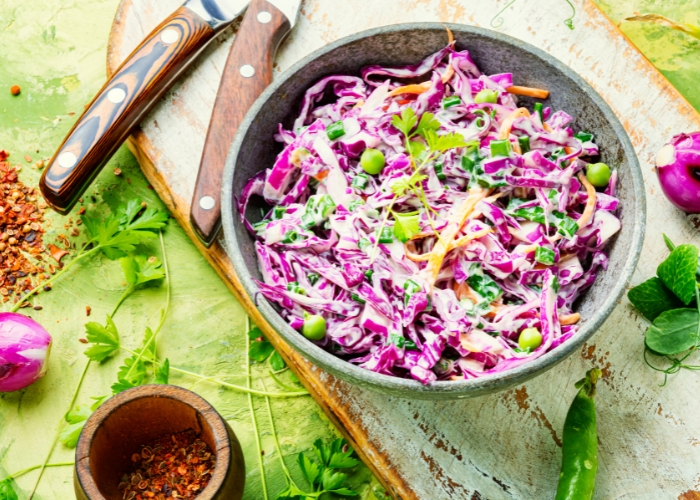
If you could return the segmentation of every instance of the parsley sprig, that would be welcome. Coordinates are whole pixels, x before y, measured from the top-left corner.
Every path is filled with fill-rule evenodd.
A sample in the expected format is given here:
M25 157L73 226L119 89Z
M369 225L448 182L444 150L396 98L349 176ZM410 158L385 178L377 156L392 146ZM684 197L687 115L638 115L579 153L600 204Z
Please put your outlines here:
M699 252L696 246L688 244L675 246L665 234L664 239L671 253L657 268L657 275L630 290L628 294L630 301L651 323L645 334L645 344L644 359L649 367L664 374L662 386L666 384L668 375L676 373L683 369L700 370L700 365L690 365L685 363L686 359L700 347L700 311ZM668 366L656 366L649 361L649 354L666 360Z
M390 186L394 196L387 210L377 233L381 235L390 214L395 217L394 234L398 240L404 243L420 232L418 213L404 214L398 214L392 210L397 199L409 193L417 197L423 206L429 223L437 235L431 213L438 215L428 202L423 185L428 176L421 172L431 162L436 160L439 156L449 150L469 146L463 136L453 132L442 135L437 133L441 125L432 113L426 112L418 119L413 108L407 107L400 114L392 116L392 125L404 135L404 144L414 170L409 177L397 180ZM379 242L378 237L371 254L373 259Z

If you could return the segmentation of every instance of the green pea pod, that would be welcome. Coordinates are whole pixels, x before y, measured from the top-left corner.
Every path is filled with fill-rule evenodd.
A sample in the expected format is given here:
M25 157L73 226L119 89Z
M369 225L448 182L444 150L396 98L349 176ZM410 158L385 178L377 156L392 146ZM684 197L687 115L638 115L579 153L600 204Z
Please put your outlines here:
M598 463L597 454L597 443L596 412L594 398L596 390L596 383L601 376L601 370L595 368L588 371L584 379L575 384L579 391L571 405L566 418L564 426L562 454L562 466L555 500L590 500L593 496Z

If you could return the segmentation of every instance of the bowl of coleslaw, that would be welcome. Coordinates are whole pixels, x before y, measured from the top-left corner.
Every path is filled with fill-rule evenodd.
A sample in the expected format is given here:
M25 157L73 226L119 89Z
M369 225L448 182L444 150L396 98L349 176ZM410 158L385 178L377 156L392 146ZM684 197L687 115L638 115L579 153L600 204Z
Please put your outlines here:
M542 373L574 353L600 327L619 300L639 258L645 225L645 199L640 168L630 140L609 106L579 75L545 52L503 34L470 26L418 23L377 28L341 39L312 53L279 76L249 110L230 149L222 189L223 225L227 250L241 286L273 330L307 359L345 381L388 394L427 400L472 397L504 390Z

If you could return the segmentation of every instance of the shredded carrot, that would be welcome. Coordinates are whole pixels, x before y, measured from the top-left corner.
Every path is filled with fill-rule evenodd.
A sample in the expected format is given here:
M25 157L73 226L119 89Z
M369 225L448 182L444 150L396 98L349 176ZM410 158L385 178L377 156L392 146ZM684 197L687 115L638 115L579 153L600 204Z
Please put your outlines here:
M423 262L427 261L430 257L430 253L422 254L417 254L408 246L410 245L415 249L412 243L413 239L404 244L405 253L408 259L414 262Z
M318 181L323 181L329 174L329 170L324 170L313 176L312 177Z
M448 45L452 44L454 41L454 37L452 32L444 23L443 26L446 29L448 37Z
M418 84L410 84L402 87L398 87L387 94L387 97L391 97L396 95L405 94L420 94L430 89L433 84L429 81Z
M525 108L517 108L512 114L505 118L503 122L499 131L499 139L508 139L513 124L516 119L522 117L530 117L530 112Z
M571 314L559 316L559 321L561 325L571 325L577 323L580 319L580 313L576 312Z
M444 259L447 253L450 249L449 246L467 219L474 209L477 203L486 197L491 192L480 187L471 189L468 197L464 200L457 210L448 220L448 224L442 231L439 238L432 251L426 267L423 271L430 286L434 285L437 280Z
M478 300L474 295L471 289L466 282L459 284L455 282L453 286L453 289L459 301L466 298L477 304Z
M402 99L396 102L400 105L402 105L407 104L411 102L413 102L409 99Z
M545 99L550 95L548 90L527 87L521 86L512 86L505 89L508 93L517 95L528 96L540 99Z
M458 248L467 244L471 241L485 236L494 230L490 228L468 234L457 239L452 242L449 247L448 251L453 249Z
M594 212L596 201L596 192L595 188L588 180L582 172L578 172L578 177L581 182L585 187L588 195L586 206L582 215L577 221L579 227L579 231L587 224L592 217Z
M444 74L442 75L441 79L443 83L447 83L452 77L454 74L454 68L450 65L448 65L446 70Z

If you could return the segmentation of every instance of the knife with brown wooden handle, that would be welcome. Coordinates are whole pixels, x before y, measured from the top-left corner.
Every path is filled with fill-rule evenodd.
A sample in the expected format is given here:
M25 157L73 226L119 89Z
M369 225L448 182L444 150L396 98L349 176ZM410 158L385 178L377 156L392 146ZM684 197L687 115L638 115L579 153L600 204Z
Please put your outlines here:
M295 23L301 0L252 0L237 34L226 64L214 107L201 160L190 213L190 220L193 228L204 245L210 247L220 229L221 221L220 193L225 161L236 132L248 110L272 80L272 65L278 45Z
M73 127L51 160L41 179L40 188L47 202L58 212L64 214L68 213L80 196L132 130L152 108L204 48L245 10L250 0L189 0L149 34L149 36L138 46L99 92Z

